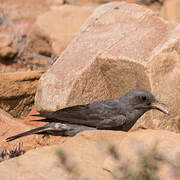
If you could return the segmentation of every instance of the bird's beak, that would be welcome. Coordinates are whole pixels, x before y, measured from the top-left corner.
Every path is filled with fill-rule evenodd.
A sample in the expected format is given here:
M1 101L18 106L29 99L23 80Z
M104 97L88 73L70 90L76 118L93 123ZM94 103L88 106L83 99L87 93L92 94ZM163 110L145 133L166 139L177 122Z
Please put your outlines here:
M167 108L167 105L160 101L156 100L155 102L151 103L151 107L154 109L156 109L168 115L170 114Z

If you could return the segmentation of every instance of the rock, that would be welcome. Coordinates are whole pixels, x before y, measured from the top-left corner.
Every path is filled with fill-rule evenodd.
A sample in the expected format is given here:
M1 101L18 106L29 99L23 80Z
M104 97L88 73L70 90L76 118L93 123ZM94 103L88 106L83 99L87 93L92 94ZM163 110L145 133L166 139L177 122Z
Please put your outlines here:
M30 125L35 127L39 127L43 125L43 124L47 124L46 123L34 121L32 120L37 120L41 118L39 117L31 116L34 115L39 114L36 110L35 106L33 105L31 110L27 116L25 117L24 122L25 124Z
M15 56L16 52L11 46L12 46L12 40L6 35L1 33L0 36L0 60L3 60L7 58L11 58Z
M19 119L15 118L14 118L9 114L3 110L1 108L0 110L0 150L0 154L2 149L1 148L5 147L7 149L14 149L14 147L17 147L18 143L23 143L23 145L22 150L25 151L32 149L34 149L41 146L48 145L52 145L57 144L64 141L64 138L62 137L58 137L44 138L43 139L41 135L33 135L27 136L17 140L13 141L9 143L5 142L5 139L8 137L24 132L33 128L34 127L23 123L23 121ZM0 158L1 160L1 156Z
M143 130L139 131L126 133L118 131L89 131L83 132L73 137L58 145L54 146L40 148L30 151L19 157L0 163L0 178L4 180L13 179L23 180L25 176L27 180L37 179L41 179L45 180L52 179L56 180L61 179L94 179L98 180L105 179L111 180L114 179L111 174L116 166L109 167L110 159L108 152L111 145L115 146L117 152L121 158L120 160L114 160L119 166L123 165L123 160L129 165L127 170L131 171L129 167L134 166L138 167L136 162L139 151L137 150L142 150L145 152L151 151L155 144L158 142L156 151L162 154L170 162L177 165L171 169L171 164L167 165L165 161L161 167L160 165L160 173L158 173L160 179L175 179L175 167L178 167L177 157L180 150L180 145L179 141L180 135L175 133L161 130ZM58 151L64 158L64 165L57 155ZM167 168L164 170L164 165Z
M25 72L5 73L1 73L0 76L1 81L0 86L0 108L1 108L8 112L15 117L21 117L21 118L26 116L34 102L34 98L37 86L38 81L43 72L44 71L34 71L30 72Z
M159 99L168 105L172 116L167 116L157 111L151 111L145 114L138 122L136 127L142 126L146 128L167 129L175 131L180 131L173 120L179 115L180 104L178 103L180 100L180 63L179 58L180 50L179 46L180 40L180 25L168 22L163 20L150 10L135 4L113 2L97 8L82 27L80 32L69 45L53 66L42 76L39 82L35 100L37 111L54 111L66 107L79 104L85 104L96 100L113 98L118 97L133 88L142 88L151 91Z
M12 1L10 0L1 0L1 11L3 10L10 18L11 19L31 18L37 18L35 17L43 13L44 13L49 10L51 6L58 6L62 5L64 0L45 0L47 1L41 0L26 0L26 2L25 2L22 0L14 0L12 5Z
M175 168L175 167L180 165L179 157L180 149L180 145L178 141L177 143L177 140L180 136L180 135L175 133L162 130L143 130L139 131L136 131L132 133L128 133L122 140L120 143L115 145L115 147L120 158L120 162L116 162L110 155L104 160L103 167L106 170L113 173L116 169L119 164L122 163L119 168L128 164L128 169L132 168L134 171L138 166L138 161L143 160L141 159L143 155L144 154L148 155L146 154L153 155L155 159L156 158L160 157L162 158L161 165L159 165L160 171L158 174L160 178L165 180L172 179L180 179L176 175L177 171L179 170ZM150 158L149 161L151 160ZM174 165L174 170L173 168Z
M0 109L0 120L1 126L0 124L1 129L0 142L4 139L5 136L9 136L12 135L12 131L13 133L17 133L17 131L21 131L30 129L27 127L29 126L24 125L20 122L21 120L14 118L9 114L2 109Z
M13 37L14 43L15 41L19 41L21 40L20 38L26 37L29 32L32 26L35 21L35 18L22 18L20 19L12 20L10 21L9 19L8 23L5 23L7 24L2 27L4 28L1 28L1 33L4 34L8 35L12 37ZM21 37L22 36L24 37Z
M96 132L87 132L84 134L79 135L73 138L70 138L61 145L41 148L25 153L25 155L0 163L0 178L7 179L13 177L14 180L19 179L23 179L22 174L26 174L29 180L34 178L36 175L36 179L55 179L53 180L60 179L67 179L68 175L64 170L57 155L57 151L61 150L67 154L68 159L72 157L72 166L75 165L77 166L77 169L82 168L83 175L90 175L91 179L110 179L111 175L102 169L102 164L106 155L102 153L100 145L98 149L98 142L106 141L111 140L120 142L123 136L123 132L120 133L119 139L114 135L118 134L114 131L107 136L107 132L102 132L98 131ZM10 171L12 167L11 173L7 173L7 166ZM74 179L80 179L78 178L71 178ZM78 146L77 143L81 143Z
M165 19L171 21L173 21L180 22L180 14L179 10L180 6L180 1L178 0L166 0L164 3L162 8L161 11L160 15Z
M93 7L84 7L68 5L63 6L51 8L51 10L46 13L42 15L38 16L37 20L33 26L31 31L27 39L27 45L30 50L36 53L44 54L50 56L53 50L53 54L59 55L66 47L78 32L81 26L94 9Z
M4 59L9 58L11 59L12 58L16 55L16 51L11 47L7 46L8 47L1 48L0 51L0 59Z
M27 140L31 140L33 136L37 137L36 138L36 140L31 148L32 150L35 147L47 145L51 145L58 144L63 142L67 139L66 137L56 136L39 136L32 135L32 137L31 138L27 136L27 137L21 139L21 141ZM26 117L23 122L24 122L24 124L32 127L35 128L36 128L44 125L48 123L46 123L34 121L31 120L37 120L41 118L39 117L34 117L31 115L40 114L36 111L35 106L33 106L30 112Z
M22 123L22 120L14 118L9 114L3 110L1 108L0 111L0 133L1 131L0 138L0 146L2 149L2 146L9 147L9 148L14 146L17 142L12 143L7 145L7 143L3 142L4 139L8 137L16 134L17 133L25 131L30 130L30 126L28 126ZM26 147L26 143L24 140L24 147Z
M12 45L12 41L7 35L1 34L0 34L0 49L5 47L10 46Z

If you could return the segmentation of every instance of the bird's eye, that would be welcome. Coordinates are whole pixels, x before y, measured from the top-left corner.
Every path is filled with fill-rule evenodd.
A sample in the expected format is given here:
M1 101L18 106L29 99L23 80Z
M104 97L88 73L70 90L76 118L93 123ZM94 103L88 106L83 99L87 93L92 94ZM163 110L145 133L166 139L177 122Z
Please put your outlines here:
M147 99L147 97L145 96L141 96L141 99L144 101L148 100Z

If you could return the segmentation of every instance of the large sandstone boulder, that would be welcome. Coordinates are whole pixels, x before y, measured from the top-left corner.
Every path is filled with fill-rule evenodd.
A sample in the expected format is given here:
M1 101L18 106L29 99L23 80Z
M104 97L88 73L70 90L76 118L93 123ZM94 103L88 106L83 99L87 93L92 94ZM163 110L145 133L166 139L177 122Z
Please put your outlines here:
M139 120L138 125L151 128L162 128L177 131L179 131L174 119L179 119L180 99L180 63L179 59L180 51L180 24L170 23L158 17L155 13L148 9L135 4L113 2L97 8L82 27L80 32L63 53L56 62L40 79L35 99L36 106L38 111L54 111L61 108L74 105L88 103L97 100L119 97L129 90L135 88L142 88L151 91L159 99L168 104L172 116L166 116L162 113L155 111L148 112Z
M32 71L30 72L25 72L5 73L1 73L0 76L1 83L0 84L0 108L1 108L8 112L15 117L25 117L30 110L30 109L34 102L34 98L37 86L38 81L41 76L43 72L44 71Z
M27 45L30 50L37 53L49 55L53 52L53 54L60 54L66 47L79 31L80 26L81 26L94 9L94 7L84 7L69 5L64 5L62 6L52 7L51 10L46 13L39 16L38 16L37 20L33 26L31 32L28 37L27 41Z
M157 173L151 176L157 176L161 179L165 180L174 179L178 179L177 175L179 166L178 157L180 150L180 143L179 141L180 135L175 133L161 130L142 130L140 131L127 133L118 131L88 131L81 133L74 137L68 139L61 144L54 146L40 148L30 151L19 157L0 163L0 179L7 180L11 179L16 180L21 180L28 179L26 180L40 179L47 180L51 179L56 180L77 179L110 180L115 179L112 174L117 165L122 168L115 172L122 174L123 172L123 168L127 168L127 172L133 172L130 168L131 166L138 167L138 159L143 157L138 153L143 151L146 155L150 152L155 155L159 154L163 156L164 161L159 165L153 163L159 161L157 156L147 156L151 162L152 158L156 158L156 160L152 162L151 167L157 166L160 168ZM113 145L116 149L115 151L120 158L120 160L116 159L113 160L113 155L109 155ZM129 167L122 167L124 161ZM62 161L58 157L57 152L61 155ZM115 178L118 179L126 179L124 178ZM156 149L152 148L156 145Z

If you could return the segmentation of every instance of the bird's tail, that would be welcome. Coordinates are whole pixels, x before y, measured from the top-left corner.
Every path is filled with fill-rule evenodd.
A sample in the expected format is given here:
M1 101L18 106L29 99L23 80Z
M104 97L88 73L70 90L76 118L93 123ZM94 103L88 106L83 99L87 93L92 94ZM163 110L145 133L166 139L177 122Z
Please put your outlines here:
M45 125L34 129L21 133L14 136L8 137L6 140L6 142L9 142L21 137L26 136L33 134L41 134L41 132L43 132L49 129L49 124L47 124Z
M9 142L21 137L33 134L47 134L57 136L73 136L82 131L87 130L95 130L96 128L86 126L82 125L70 124L52 122L45 125L28 131L18 134L14 136L8 137L6 140L6 142Z

